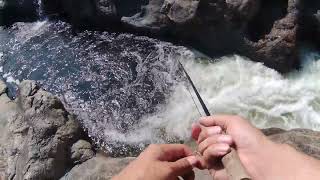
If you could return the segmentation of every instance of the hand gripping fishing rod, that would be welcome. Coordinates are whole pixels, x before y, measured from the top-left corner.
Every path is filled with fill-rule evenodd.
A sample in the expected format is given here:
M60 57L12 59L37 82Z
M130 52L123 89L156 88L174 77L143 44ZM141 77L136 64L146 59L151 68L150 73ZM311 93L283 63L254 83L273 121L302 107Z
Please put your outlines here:
M251 177L249 176L239 158L238 154L234 148L231 148L231 152L227 154L222 158L222 162L224 166L225 167L230 180L251 180ZM206 115L207 116L211 116L211 115L199 92L198 91L191 78L182 64L179 60L178 61L184 72L194 91Z

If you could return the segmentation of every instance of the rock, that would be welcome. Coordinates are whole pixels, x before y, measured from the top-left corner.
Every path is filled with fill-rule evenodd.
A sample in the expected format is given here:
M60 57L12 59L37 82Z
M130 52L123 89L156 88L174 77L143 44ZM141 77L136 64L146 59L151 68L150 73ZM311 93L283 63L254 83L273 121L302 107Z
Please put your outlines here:
M267 7L260 10L261 12L257 14L255 18L251 21L248 27L249 36L247 37L252 41L246 44L252 49L248 52L246 52L246 55L255 60L263 62L267 66L282 72L288 72L294 68L299 67L297 36L298 31L299 5L299 0L291 0L286 3L286 2L271 0L273 1L267 1L263 0L261 4L261 8ZM269 14L271 9L275 7L279 7L275 11L274 15L266 18L267 14Z
M80 127L76 120L65 110L58 98L40 88L32 81L24 81L20 84L17 102L17 114L9 119L8 125L8 131L5 135L6 140L5 147L5 156L7 160L7 167L6 173L8 178L13 180L18 179L58 179L64 175L73 165L70 154L72 145L80 139L81 133Z
M76 166L60 180L76 180L97 179L101 179L106 180L110 179L117 174L131 162L136 158L108 158L98 153L95 157L81 164ZM292 146L298 150L309 155L318 159L320 159L320 132L310 130L302 129L294 129L288 131L276 128L271 128L262 130L271 140L280 143L286 143ZM208 180L212 179L209 173L206 171L195 170L196 179L201 180ZM185 143L192 148L195 148L196 144L192 142Z
M320 159L320 132L304 129L294 129L289 131L285 131L280 129L267 129L263 132L269 134L269 138L274 141L280 143L284 143L288 144L292 146L296 149L306 154L315 158Z
M5 155L5 149L4 145L7 140L6 136L5 135L7 131L8 119L12 118L16 113L17 111L17 107L15 103L7 97L6 90L7 88L4 82L0 81L0 180L5 179L5 173L7 165L7 159Z
M70 21L76 28L85 29L108 29L117 27L120 21L120 17L118 17L117 12L115 5L115 0L43 0L43 7L46 14L51 15L53 14L62 16Z
M71 149L72 156L71 157L73 161L75 164L79 164L84 162L90 159L94 156L95 153L93 152L92 147L90 143L84 140L80 140L74 144Z
M122 17L121 21L128 27L133 29L134 30L142 31L146 31L154 33L159 33L157 32L163 31L163 29L167 28L170 23L170 21L168 17L164 14L161 11L163 3L163 0L150 0L148 5L144 7L142 7L141 12L140 12L135 15L131 17Z
M97 156L81 164L76 166L69 172L63 177L62 176L61 180L84 180L91 179L104 180L108 180L112 178L113 176L117 174L132 161L136 158L107 158L100 154L97 154Z
M0 81L0 95L4 94L5 92L6 94L7 88L5 84L3 81Z
M27 22L34 21L38 18L38 14L37 10L38 8L38 4L33 0L3 0L1 1L0 2L0 14L1 16L0 21L0 25L4 25L8 26L15 22L22 22L20 21Z
M309 34L311 30L316 28L309 28L313 23L306 23L312 18L308 9L320 9L320 2L313 5L309 2L302 2L298 0L281 1L275 0L229 0L225 1L221 0L212 1L208 0L150 0L149 4L136 15L129 17L123 17L121 21L134 31L150 35L157 35L164 34L179 40L179 41L197 48L210 55L220 55L234 53L235 52L248 57L255 61L263 62L267 66L284 73L296 68L300 66L298 51L299 43L305 41L305 36Z

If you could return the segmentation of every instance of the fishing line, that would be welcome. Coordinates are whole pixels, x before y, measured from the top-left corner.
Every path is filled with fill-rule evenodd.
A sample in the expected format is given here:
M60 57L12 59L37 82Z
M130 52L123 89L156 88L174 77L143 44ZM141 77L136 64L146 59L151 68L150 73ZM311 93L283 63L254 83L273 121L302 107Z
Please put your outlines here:
M196 102L192 94L190 89L188 88L190 87L186 87L186 88L188 91L190 95L197 110L201 118L202 115L198 106L196 103Z
M202 108L206 115L206 116L210 116L211 115L208 109L201 96L193 82L191 78L182 64L179 60L178 61L184 72L186 76L194 91L200 103ZM201 113L200 114L201 116Z

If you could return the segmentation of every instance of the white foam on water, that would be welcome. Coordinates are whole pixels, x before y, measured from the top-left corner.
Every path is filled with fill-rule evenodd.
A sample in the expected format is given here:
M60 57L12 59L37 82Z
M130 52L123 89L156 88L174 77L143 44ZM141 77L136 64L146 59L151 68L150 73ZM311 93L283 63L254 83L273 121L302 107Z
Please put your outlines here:
M8 83L13 83L17 85L21 84L20 83L20 81L19 80L14 78L11 73L7 73L3 74L3 79Z
M2 62L4 54L2 53L4 52L0 52L0 62ZM0 73L4 72L3 71L3 66L0 66Z
M34 37L39 36L44 33L45 33L48 28L50 27L50 23L49 22L45 20L46 21L40 21L32 23L23 23L21 22L15 23L11 29L15 30L16 33L13 35L15 35L15 39L17 44L23 44L25 43Z
M294 73L284 77L277 72L264 66L263 64L254 62L239 56L222 57L217 63L199 63L193 58L182 60L186 68L193 80L211 112L215 114L233 114L240 115L249 120L255 125L260 128L276 127L285 129L300 128L304 128L320 130L320 61L309 61L302 71ZM161 107L159 113L144 117L141 124L133 131L126 134L122 134L115 131L108 131L108 134L114 137L127 142L138 142L144 140L150 140L153 142L162 142L176 136L180 139L187 139L190 135L190 127L200 116L186 87L186 83L180 83L175 89L171 97L166 105Z

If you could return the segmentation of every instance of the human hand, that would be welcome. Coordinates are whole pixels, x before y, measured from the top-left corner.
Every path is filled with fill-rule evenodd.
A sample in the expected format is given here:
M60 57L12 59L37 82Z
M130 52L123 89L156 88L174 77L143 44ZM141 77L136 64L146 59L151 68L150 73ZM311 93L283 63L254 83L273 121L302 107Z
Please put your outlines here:
M125 168L119 175L113 178L113 180L152 180L177 180L180 175L185 180L193 180L194 176L193 167L195 167L199 162L195 156L192 156L192 152L187 146L180 144L172 144L168 145L150 145L145 151L141 153L139 157Z
M260 167L263 167L260 162L264 157L268 156L270 151L275 148L275 144L268 139L261 131L251 125L248 121L236 116L226 116L222 115L220 116L215 116L202 118L198 124L193 125L192 132L192 137L198 142L198 151L202 154L204 162L202 167L209 169L215 180L227 180L228 178L225 170L221 162L221 157L230 152L230 146L234 146L236 149L242 163L249 174L254 179L260 179ZM226 131L226 134L222 133Z

